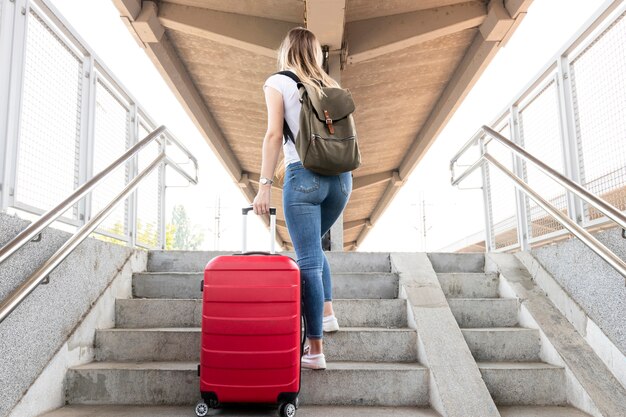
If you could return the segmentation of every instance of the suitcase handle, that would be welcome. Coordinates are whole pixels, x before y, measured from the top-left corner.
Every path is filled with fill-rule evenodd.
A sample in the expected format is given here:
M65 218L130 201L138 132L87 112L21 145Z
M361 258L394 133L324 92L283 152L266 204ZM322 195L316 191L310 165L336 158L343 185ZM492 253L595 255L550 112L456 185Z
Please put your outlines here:
M254 252L246 253L247 239L247 216L249 212L253 210L253 206L250 206L242 208L242 215L243 220L242 227L242 249L241 254L260 254L263 252ZM275 254L275 248L276 226L276 207L270 207L270 254Z

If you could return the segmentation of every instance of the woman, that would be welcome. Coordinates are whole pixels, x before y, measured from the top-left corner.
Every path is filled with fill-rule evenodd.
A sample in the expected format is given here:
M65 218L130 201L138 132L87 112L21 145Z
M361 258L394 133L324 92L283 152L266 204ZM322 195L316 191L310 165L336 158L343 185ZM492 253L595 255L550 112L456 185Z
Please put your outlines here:
M322 342L323 332L336 331L340 329L332 308L331 277L330 267L321 245L321 239L337 219L345 207L352 189L352 177L350 172L334 176L322 176L303 167L293 142L283 137L283 118L287 121L289 127L295 139L299 130L300 96L295 82L285 75L275 74L268 78L263 86L268 113L268 127L263 143L262 154L261 179L258 192L253 202L254 211L257 215L269 213L271 185L281 146L284 154L285 177L283 187L283 206L287 227L295 250L303 287L304 311L307 322L307 335L309 345L302 358L302 366L311 369L325 369L326 365ZM280 71L289 70L296 74L303 83L313 86L318 94L323 94L320 85L326 87L339 87L338 83L325 73L321 66L323 61L322 49L314 34L305 28L298 27L290 30L280 46L278 53L278 66Z

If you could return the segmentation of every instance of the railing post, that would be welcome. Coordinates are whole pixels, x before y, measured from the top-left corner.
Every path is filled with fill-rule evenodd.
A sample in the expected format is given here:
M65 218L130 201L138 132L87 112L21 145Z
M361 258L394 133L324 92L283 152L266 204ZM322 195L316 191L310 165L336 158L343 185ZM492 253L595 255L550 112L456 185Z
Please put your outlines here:
M95 91L92 87L92 82L95 73L93 56L87 56L83 63L83 76L82 85L80 130L79 161L78 186L84 184L90 177L92 169L90 165L90 152L93 121L91 117L91 104ZM78 221L82 224L86 223L89 216L88 198L87 196L78 203Z
M133 247L135 246L137 238L137 199L138 193L136 188L128 197L128 211L127 216L129 240L128 241L128 246ZM129 119L130 128L129 147L135 145L138 141L138 111L136 103L132 103L130 111L130 121ZM129 161L129 182L138 175L138 155L136 154Z
M29 0L5 1L1 2L3 7L0 25L0 62L4 62L0 67L0 183L1 187L0 200L0 209L3 210L15 204L15 187L17 167L17 158L19 135L19 126L23 85L23 77L25 58L27 29L29 13Z
M159 234L158 239L160 250L166 250L166 214L165 216L166 208L166 164L162 163L159 168L159 203L158 226ZM166 153L167 139L166 135L161 135L161 140L159 149L160 153Z
M522 251L530 250L529 240L530 236L528 217L527 202L526 197L522 190L515 187L517 224L518 232L518 242ZM517 104L510 107L510 124L512 141L518 145L522 146L518 109ZM520 178L525 181L524 167L522 158L512 153L513 163L513 172Z
M495 249L493 231L491 195L491 188L488 165L485 161L481 167L482 181L483 201L484 205L485 227L486 234L485 239L485 248L486 252L490 252ZM479 139L480 158L482 158L486 151L484 136Z
M581 171L579 161L578 141L576 130L569 62L567 55L561 55L557 61L558 69L556 79L558 90L558 101L560 120L560 127L563 155L563 162L564 170L563 174L576 183L581 184ZM569 217L579 225L583 225L584 221L584 209L582 200L573 193L567 190L567 208Z
M92 178L94 174L95 130L96 108L97 75L95 67L95 61L92 55L89 60L91 61L88 94L88 99L86 111L88 122L86 126L86 139L85 162L85 177L87 181ZM92 191L83 198L84 208L84 223L88 222L92 216Z

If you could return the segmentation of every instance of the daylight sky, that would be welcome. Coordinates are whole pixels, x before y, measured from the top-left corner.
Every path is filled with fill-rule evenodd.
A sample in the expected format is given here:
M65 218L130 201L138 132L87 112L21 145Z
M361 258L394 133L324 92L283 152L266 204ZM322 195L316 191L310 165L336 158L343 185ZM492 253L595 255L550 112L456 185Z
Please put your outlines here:
M605 1L599 0L534 0L527 15L507 45L499 52L451 119L425 157L360 247L359 251L391 251L438 250L484 228L481 191L460 191L450 187L449 159L481 125L491 123L520 91L553 58L556 53ZM239 208L248 205L237 185L231 180L142 49L135 42L122 22L111 0L50 0L102 61L158 124L165 124L198 158L200 165L200 185L193 187L167 189L167 211L170 215L173 204L185 204L196 230L205 234L203 249L237 250L240 245L241 218ZM249 249L267 249L269 234L259 219L250 219ZM172 185L181 184L173 175L167 182Z

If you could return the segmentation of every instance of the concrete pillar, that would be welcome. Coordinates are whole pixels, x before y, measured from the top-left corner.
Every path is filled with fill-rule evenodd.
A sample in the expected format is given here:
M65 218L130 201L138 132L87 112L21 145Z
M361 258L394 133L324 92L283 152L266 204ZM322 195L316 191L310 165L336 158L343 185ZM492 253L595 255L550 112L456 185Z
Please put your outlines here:
M331 251L343 251L344 238L343 237L343 212L332 226L330 231ZM329 59L329 75L341 85L340 51L332 51L331 49Z

